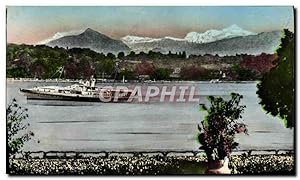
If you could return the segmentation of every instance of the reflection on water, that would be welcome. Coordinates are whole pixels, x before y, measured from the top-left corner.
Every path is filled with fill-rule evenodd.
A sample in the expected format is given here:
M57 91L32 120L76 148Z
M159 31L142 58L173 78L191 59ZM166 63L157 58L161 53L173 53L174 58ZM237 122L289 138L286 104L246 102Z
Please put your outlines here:
M48 106L90 106L99 105L99 103L87 102L79 102L65 101L61 101L49 100L45 101L41 100L27 100L27 104L33 105Z
M196 141L197 131L197 124L205 117L205 112L199 112L198 102L188 103L175 103L151 101L147 103L101 103L62 101L36 101L38 100L27 101L25 97L18 92L19 88L25 88L44 85L51 85L51 83L25 82L7 82L7 101L9 102L12 98L16 98L19 104L29 109L29 117L27 121L31 124L30 128L35 134L34 140L25 145L25 150L30 150L35 151L39 150L84 151L132 151L189 150L198 150L199 146ZM241 149L293 149L293 130L284 128L282 121L269 115L266 115L258 103L258 99L256 93L256 83L254 82L237 84L233 83L215 83L215 84L204 82L185 82L174 84L170 83L166 84L154 84L160 87L164 85L181 85L196 86L196 91L200 96L200 103L207 103L206 96L213 95L227 97L232 92L241 93L244 97L241 103L247 106L243 117L246 124L248 124L249 136L243 135L237 136ZM134 84L125 84L125 85L133 88ZM61 85L69 85L71 84L65 83ZM40 143L36 142L40 139Z

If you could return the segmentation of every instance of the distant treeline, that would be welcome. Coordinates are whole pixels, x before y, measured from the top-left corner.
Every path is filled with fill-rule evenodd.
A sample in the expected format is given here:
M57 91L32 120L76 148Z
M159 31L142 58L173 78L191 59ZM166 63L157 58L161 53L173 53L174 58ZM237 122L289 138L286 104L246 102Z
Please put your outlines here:
M120 79L124 76L130 80L142 78L160 80L170 80L174 79L181 80L208 80L213 79L236 80L255 80L274 66L272 62L276 59L276 55L262 54L257 56L244 54L233 56L225 56L221 57L217 55L193 55L187 56L185 52L180 52L174 53L170 52L166 54L150 51L147 53L142 52L138 53L132 52L126 55L123 51L115 55L111 53L105 54L95 52L89 49L83 49L79 48L67 49L55 47L53 48L43 45L24 45L8 44L7 49L7 77L14 78L37 78L41 79L52 78L58 78L60 73L57 73L62 66L64 69L61 78L74 79L88 79L92 74L99 78L113 78Z

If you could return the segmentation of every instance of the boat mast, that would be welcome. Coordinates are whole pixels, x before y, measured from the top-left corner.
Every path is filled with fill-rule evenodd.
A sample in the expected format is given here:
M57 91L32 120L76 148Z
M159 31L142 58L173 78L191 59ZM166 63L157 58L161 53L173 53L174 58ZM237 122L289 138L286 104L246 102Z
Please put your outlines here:
M61 76L64 71L64 67L63 65L60 69L60 74L58 79L60 79Z
M58 86L58 80L59 78L60 79L61 76L64 71L64 66L61 67L59 67L56 71L50 78L51 80L52 78L52 77L58 73L59 73L59 76L58 79L57 79L56 80Z

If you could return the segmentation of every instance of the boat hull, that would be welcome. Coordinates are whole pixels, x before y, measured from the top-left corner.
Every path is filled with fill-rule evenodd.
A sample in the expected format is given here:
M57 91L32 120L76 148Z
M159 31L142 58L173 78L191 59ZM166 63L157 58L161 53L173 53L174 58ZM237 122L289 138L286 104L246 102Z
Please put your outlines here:
M68 101L72 101L89 102L123 102L128 100L130 95L130 93L126 96L117 98L117 101L114 101L114 97L110 98L102 99L98 96L92 96L76 95L72 94L72 95L61 94L43 93L38 92L28 89L20 89L20 92L24 94L27 98L29 100L49 100Z

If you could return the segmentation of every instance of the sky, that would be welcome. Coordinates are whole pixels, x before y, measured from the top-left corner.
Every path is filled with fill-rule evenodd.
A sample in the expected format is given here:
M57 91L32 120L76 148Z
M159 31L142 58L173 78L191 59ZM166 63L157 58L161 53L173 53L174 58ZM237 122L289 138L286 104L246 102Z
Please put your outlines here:
M64 32L76 30L82 30L90 28L116 39L120 38L127 35L146 36L155 38L169 36L180 38L184 38L188 32L204 32L210 29L222 29L234 24L246 30L259 33L287 28L294 32L294 15L292 6L255 6L251 7L247 6L220 7L216 6L183 7L175 6L146 7L142 6L134 7L126 6L120 7L116 6L112 7L76 6L72 7L64 6L37 6L33 7L27 6L7 6L7 42L19 44L35 44L54 35L57 32Z

